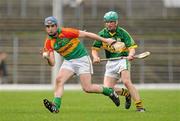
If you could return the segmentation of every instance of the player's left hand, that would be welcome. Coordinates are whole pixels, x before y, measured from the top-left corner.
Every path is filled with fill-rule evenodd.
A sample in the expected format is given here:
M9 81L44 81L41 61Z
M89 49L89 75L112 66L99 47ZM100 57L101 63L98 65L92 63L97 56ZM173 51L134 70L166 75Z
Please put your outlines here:
M93 63L100 63L100 58L98 57L93 57Z
M126 57L129 61L130 61L134 60L134 56L130 55Z

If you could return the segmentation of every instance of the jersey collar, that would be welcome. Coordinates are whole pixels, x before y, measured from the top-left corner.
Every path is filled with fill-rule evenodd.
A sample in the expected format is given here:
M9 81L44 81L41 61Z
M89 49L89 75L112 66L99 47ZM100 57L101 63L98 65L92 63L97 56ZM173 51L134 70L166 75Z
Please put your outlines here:
M57 30L58 35L63 31L61 30L63 29L59 28ZM56 38L53 36L49 35L50 40L51 39Z
M114 36L116 34L117 28L116 29L115 33L114 31L113 33L108 30L108 28L106 28L106 31L112 36Z

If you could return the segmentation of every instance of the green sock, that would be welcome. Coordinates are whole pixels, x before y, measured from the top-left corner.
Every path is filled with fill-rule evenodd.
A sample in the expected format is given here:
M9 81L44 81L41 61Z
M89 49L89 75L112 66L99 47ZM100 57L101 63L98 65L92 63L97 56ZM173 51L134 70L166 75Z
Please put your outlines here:
M107 96L109 96L113 91L113 89L111 88L103 87L103 94Z
M54 97L53 102L54 104L55 102L56 107L59 109L61 105L61 98L59 97Z

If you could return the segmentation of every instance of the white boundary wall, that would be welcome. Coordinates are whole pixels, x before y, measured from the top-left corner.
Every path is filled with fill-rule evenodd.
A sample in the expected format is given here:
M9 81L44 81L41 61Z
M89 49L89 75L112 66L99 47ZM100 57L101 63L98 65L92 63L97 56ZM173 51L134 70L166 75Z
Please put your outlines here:
M52 85L34 84L4 84L0 85L0 91L5 90L53 90L53 86ZM159 84L159 83L157 84L154 83L150 84L135 84L135 87L138 89L157 89L155 90L163 89L174 90L178 90L176 89L180 90L180 83L165 83ZM64 88L66 89L64 90L82 90L81 85L77 84L66 84ZM124 87L124 85L120 84L119 87Z

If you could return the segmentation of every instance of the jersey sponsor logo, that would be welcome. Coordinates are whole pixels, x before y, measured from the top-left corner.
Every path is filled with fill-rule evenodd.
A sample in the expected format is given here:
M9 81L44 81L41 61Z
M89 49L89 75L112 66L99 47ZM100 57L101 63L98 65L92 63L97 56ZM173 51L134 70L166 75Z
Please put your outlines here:
M107 50L111 52L116 52L113 46L112 46L108 44L103 42L103 47L102 45L103 49Z
M70 43L68 43L62 47L57 50L55 50L59 53L61 54L59 55L65 56L72 52L78 45L80 42L77 38L75 38L70 41L68 42Z

